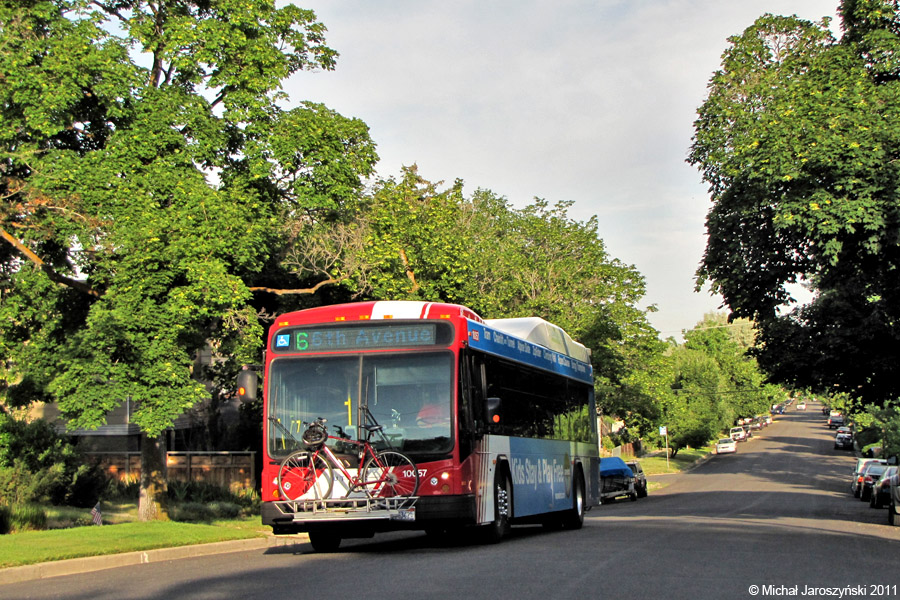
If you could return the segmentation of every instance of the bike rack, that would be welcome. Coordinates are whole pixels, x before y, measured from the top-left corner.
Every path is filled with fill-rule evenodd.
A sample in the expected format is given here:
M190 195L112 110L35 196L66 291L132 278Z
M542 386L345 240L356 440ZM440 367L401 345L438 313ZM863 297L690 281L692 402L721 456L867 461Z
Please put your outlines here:
M391 497L387 498L351 498L287 501L279 501L274 503L281 512L286 515L293 515L293 521L303 521L314 520L318 521L373 520L389 520L409 522L415 521L415 507L418 497Z

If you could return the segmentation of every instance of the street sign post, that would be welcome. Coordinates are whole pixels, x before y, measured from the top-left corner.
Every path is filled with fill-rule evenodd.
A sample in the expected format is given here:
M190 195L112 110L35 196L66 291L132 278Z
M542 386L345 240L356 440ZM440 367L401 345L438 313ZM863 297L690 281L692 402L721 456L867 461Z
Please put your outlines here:
M669 466L669 454L668 439L667 426L660 426L659 431L660 435L665 437L666 448L666 452L667 470L668 472Z

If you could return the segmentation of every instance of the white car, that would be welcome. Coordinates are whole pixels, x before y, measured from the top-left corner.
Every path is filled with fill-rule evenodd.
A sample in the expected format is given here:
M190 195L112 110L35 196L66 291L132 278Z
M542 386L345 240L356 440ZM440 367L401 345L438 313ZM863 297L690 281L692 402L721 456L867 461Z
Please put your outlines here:
M746 430L742 427L733 427L730 431L730 438L734 441L747 441L747 434Z
M737 450L737 443L734 439L730 438L723 438L719 439L716 445L716 454L731 453L735 453Z
M797 410L806 410L806 404L805 402L801 402L796 406Z

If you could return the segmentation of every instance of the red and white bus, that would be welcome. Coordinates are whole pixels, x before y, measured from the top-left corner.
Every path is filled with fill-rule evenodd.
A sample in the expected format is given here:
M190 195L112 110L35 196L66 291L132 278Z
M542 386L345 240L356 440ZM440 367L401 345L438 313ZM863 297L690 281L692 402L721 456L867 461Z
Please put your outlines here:
M283 314L270 329L264 368L264 438L262 480L262 521L277 533L308 532L315 550L335 550L343 538L368 537L385 530L412 529L439 531L477 525L488 539L499 540L513 523L538 523L580 529L586 510L599 503L596 419L590 352L561 329L538 318L485 320L463 305L407 301L381 301L328 306ZM307 423L324 417L331 434L356 439L368 413L381 427L389 445L414 460L419 477L418 493L409 498L373 499L361 494L345 498L346 489L336 483L328 499L286 500L279 491L278 474L281 461L296 448ZM328 440L329 448L343 460L348 471L359 468L348 444ZM238 383L247 398L255 395L255 376L244 370Z

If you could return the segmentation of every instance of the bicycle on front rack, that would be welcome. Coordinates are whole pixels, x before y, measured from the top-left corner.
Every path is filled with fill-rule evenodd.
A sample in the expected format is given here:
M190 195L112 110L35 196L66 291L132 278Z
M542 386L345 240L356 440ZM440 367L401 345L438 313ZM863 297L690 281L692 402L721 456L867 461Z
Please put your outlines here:
M335 467L349 483L345 498L361 489L368 498L407 497L415 495L419 484L419 474L416 465L409 457L393 449L377 451L371 444L371 437L378 432L386 442L381 427L366 409L367 418L373 423L359 426L360 430L365 432L364 440L359 441L339 436L329 435L323 418L319 418L308 425L301 438L306 449L293 452L283 460L278 472L277 483L283 497L291 501L306 499L322 500L330 498L333 488ZM355 475L349 472L342 462L326 444L328 438L357 448L360 467ZM274 417L269 417L270 421L293 439L293 435Z

